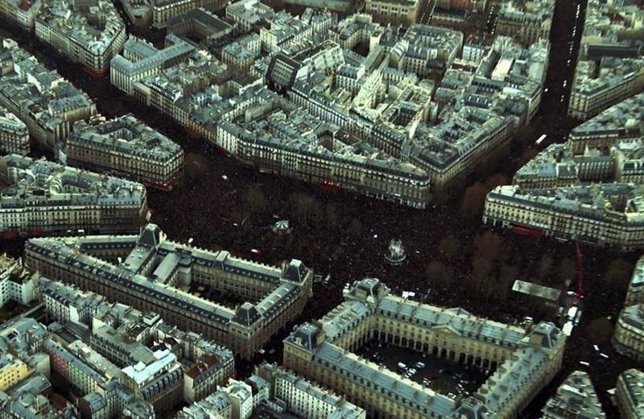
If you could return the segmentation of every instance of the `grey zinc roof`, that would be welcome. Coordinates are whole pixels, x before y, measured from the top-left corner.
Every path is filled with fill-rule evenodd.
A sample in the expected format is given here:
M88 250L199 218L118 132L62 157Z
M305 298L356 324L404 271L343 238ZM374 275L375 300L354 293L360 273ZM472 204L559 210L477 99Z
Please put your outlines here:
M504 363L499 366L495 372L484 384L477 392L477 396L483 399L487 407L494 411L502 411L504 406L515 397L515 392L519 391L518 389L530 382L533 375L538 374L549 358L543 350L530 347L520 349L514 352Z
M324 330L326 337L332 341L339 337L356 326L357 322L371 315L371 311L365 303L358 301L345 301L338 306L324 317L322 320Z
M525 335L524 329L492 321L474 316L463 309L459 308L446 309L407 301L399 297L387 296L381 300L377 307L378 311L384 314L421 324L430 328L445 327L462 336L480 340L484 340L492 342L502 342L512 345L517 345Z
M455 402L451 399L422 386L406 378L402 378L397 374L370 362L358 359L357 355L343 350L334 345L323 342L315 354L316 359L336 368L344 374L348 375L354 381L372 384L375 391L385 397L393 399L422 413L426 414L433 412L440 417L448 416L455 410Z

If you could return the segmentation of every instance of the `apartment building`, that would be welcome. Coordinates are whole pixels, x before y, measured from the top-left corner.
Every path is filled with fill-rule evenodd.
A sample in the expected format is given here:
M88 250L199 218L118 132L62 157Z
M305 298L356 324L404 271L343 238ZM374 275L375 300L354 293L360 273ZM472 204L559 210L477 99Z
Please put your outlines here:
M604 110L600 113L572 129L568 137L568 144L573 155L582 154L587 148L608 150L619 141L636 141L641 140L644 134L644 129L641 116L644 111L644 93L640 93L624 100Z
M607 108L633 95L641 92L644 87L644 60L640 46L636 42L622 35L638 30L642 22L632 15L638 10L636 5L616 7L612 4L595 0L590 0L585 12L585 20L570 97L568 114L576 119L586 120L598 114Z
M126 178L163 190L171 190L176 184L183 174L184 153L181 147L168 138L131 115L127 114L108 121L95 119L89 122L77 121L73 126L73 132L59 145L59 159L64 163Z
M136 231L148 215L147 198L145 187L139 183L80 170L42 159L38 160L23 156L13 154L0 158L0 179L9 185L0 194L0 231L42 236L43 232L60 233L82 230L89 232L121 232Z
M226 18L235 23L243 30L250 32L253 28L261 26L264 23L269 23L275 16L275 11L269 6L262 3L258 0L241 0L228 5L225 10Z
M352 402L365 408L368 415L381 417L438 418L476 417L477 412L484 412L493 417L514 418L556 374L561 367L565 336L551 323L540 323L528 329L503 324L476 317L461 308L446 309L422 304L392 295L387 287L377 279L368 278L347 285L342 293L346 300L319 321L300 325L284 340L283 366L343 394ZM429 388L420 385L394 372L359 357L352 352L374 338L435 356L495 370L492 376L482 385L474 396L458 402Z
M558 388L556 394L548 399L542 411L541 419L564 419L572 417L582 417L600 419L606 418L592 383L588 374L582 371L573 371Z
M366 0L365 5L365 13L371 15L376 22L381 22L387 24L401 24L407 26L417 22L420 18L423 11L423 7L427 7L427 3L422 0L406 0L402 1L390 0Z
M2 39L0 47L0 67L4 68L0 73L0 104L16 116L26 125L30 135L41 145L46 149L53 150L56 143L68 135L74 122L78 120L87 119L96 113L96 106L86 93L79 90L60 76L57 72L48 70L31 55L20 48L17 43L9 39Z
M533 44L524 47L509 37L500 36L480 51L480 65L463 67L457 63L463 47L463 34L458 31L418 24L399 30L375 24L369 14L350 16L334 25L334 19L326 13L304 13L300 19L285 12L271 13L260 3L248 0L227 6L227 16L242 27L261 27L259 38L262 53L254 50L255 42L251 37L222 47L222 64L205 50L194 50L185 61L160 67L130 82L114 69L129 61L132 66L144 61L134 54L134 48L113 64L113 83L147 105L162 111L196 134L260 171L289 176L328 187L349 189L358 193L418 208L425 208L436 192L441 193L508 145L517 128L530 122L540 105L550 45L542 37ZM349 50L362 42L370 45L366 57ZM138 56L155 55L156 51L141 43L137 48L144 52ZM239 77L247 69L252 77ZM553 4L544 0L542 8Z
M366 410L351 403L344 398L325 388L320 387L313 383L277 365L265 363L255 367L255 374L263 378L270 383L271 398L284 402L287 411L301 417L314 418L331 418L366 419Z
M359 193L423 209L429 201L429 181L425 172L409 164L405 164L380 154L378 150L363 143L360 148L346 144L355 140L348 132L330 124L322 125L317 134L310 132L316 126L320 126L320 121L305 111L288 105L282 106L273 99L274 107L269 114L264 114L242 126L229 122L220 123L217 129L217 144L240 160L256 166L262 171L302 179L312 183L326 184L355 191ZM322 145L327 141L334 145L330 147Z
M142 229L141 235L123 236L104 236L69 239L32 239L26 244L25 263L30 269L37 270L47 277L66 282L105 296L110 300L117 300L141 310L159 313L164 320L181 328L194 331L230 348L240 357L248 360L280 329L301 312L312 293L312 273L301 261L293 260L281 267L265 265L237 258L224 251L212 252L166 240L164 234L153 224ZM191 281L258 302L247 302L234 309L204 299L178 289L180 285L189 285ZM114 264L87 253L75 251L77 245L81 249L111 249L122 257L122 263ZM67 258L65 263L60 257Z
M542 0L530 2L510 1L501 2L500 9L496 18L494 34L501 35L511 36L523 45L530 45L541 39L548 41L552 22L552 17L554 10L554 0Z
M30 144L29 133L27 127L18 117L1 106L0 107L0 153L9 154L14 153L24 155L28 154L30 150Z
M98 76L102 75L108 71L110 60L120 52L126 39L126 32L125 25L112 1L101 0L86 3L50 0L42 0L42 6L36 19L35 28L36 37L56 50L68 59L81 65L90 73Z
M100 393L95 403L87 399L88 406L81 405L81 409L90 409L95 417L100 414L109 417L122 412L127 404L144 401L157 412L174 408L183 401L190 403L204 399L234 374L234 355L229 349L206 339L194 331L187 332L165 323L158 314L151 312L144 313L119 303L109 303L105 297L41 277L38 282L39 298L44 304L47 315L55 321L53 331L63 330L67 340L63 341L55 335L45 345L55 367L66 380L83 394ZM71 341L68 336L76 336L79 340Z
M542 234L564 240L574 240L598 246L609 246L628 250L641 249L644 245L644 222L641 211L642 192L641 185L614 183L605 183L586 186L578 186L525 190L515 185L500 186L492 190L486 197L482 223L494 226L532 230L536 234Z
M134 83L147 77L155 76L165 69L188 59L196 48L175 35L169 35L166 39L166 48L159 50L145 40L130 35L124 44L123 53L115 56L111 61L110 80L113 85L128 94L132 94Z
M598 63L591 61L580 61L577 65L571 92L568 113L571 117L579 119L586 120L598 114L607 108L620 102L636 93L640 93L644 87L644 59L619 59L612 57L603 57Z
M11 389L6 392L0 392L0 396L3 402L0 408L0 416L10 418L34 418L34 417L46 419L74 419L79 417L80 413L72 404L61 398L54 398L52 385L46 376L41 373L37 373L30 376L16 385Z
M632 368L621 373L618 377L615 397L621 418L630 419L640 419L644 414L644 390L641 385L644 380L644 373L638 369Z
M619 314L613 333L612 342L616 350L621 353L634 359L638 362L644 360L644 295L642 292L643 277L644 257L640 257L634 269L625 300L624 307Z
M42 0L3 0L0 4L0 15L14 24L30 32L34 30L36 18L42 5Z
M644 360L644 304L634 304L623 308L618 317L614 332L612 341L617 351L632 358L637 362Z
M159 29L165 28L170 20L196 9L201 8L209 11L213 11L221 9L229 3L223 0L156 0L151 3L152 15L152 26Z
M21 259L12 259L4 254L0 256L0 307L4 306L9 300L23 305L27 305L33 300L34 296L35 281L37 276L31 274L24 269Z

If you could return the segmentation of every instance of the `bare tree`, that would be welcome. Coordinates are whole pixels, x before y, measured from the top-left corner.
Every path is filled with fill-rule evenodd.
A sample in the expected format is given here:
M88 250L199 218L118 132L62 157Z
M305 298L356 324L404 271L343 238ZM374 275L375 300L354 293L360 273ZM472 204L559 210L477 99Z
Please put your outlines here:
M440 240L439 247L440 251L448 260L452 260L456 258L461 254L461 250L462 246L460 241L452 234L448 234Z
M433 260L429 262L426 268L426 274L430 283L436 286L440 287L444 289L449 287L453 282L454 276L453 272L447 265L442 262L438 260Z
M464 217L470 217L474 218L482 216L485 198L488 191L485 185L478 181L477 183L468 187L464 193L461 205L461 212Z
M502 239L497 233L490 231L485 231L482 233L477 235L474 239L475 256L486 258L492 261L498 258L502 249Z
M626 288L630 280L634 268L633 264L622 258L620 258L612 261L609 265L604 275L604 279L611 287L618 288Z
M358 236L362 233L363 227L363 226L359 219L355 218L353 218L349 224L348 228L348 232L352 235L354 236Z
M537 275L541 280L545 279L547 280L553 266L553 259L550 255L544 254L540 258L537 270Z
M251 184L244 192L242 196L242 201L251 213L261 213L267 211L269 206L269 202L264 192L259 184Z
M557 272L558 279L560 283L564 283L566 281L570 281L574 279L576 274L577 269L575 260L571 258L565 258L560 261L559 266Z

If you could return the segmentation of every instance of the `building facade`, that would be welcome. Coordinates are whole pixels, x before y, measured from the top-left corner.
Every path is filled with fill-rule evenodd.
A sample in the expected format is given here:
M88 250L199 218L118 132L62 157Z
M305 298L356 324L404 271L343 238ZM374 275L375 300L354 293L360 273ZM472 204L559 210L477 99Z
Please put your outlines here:
M110 61L114 55L120 52L126 39L126 32L125 25L112 1L99 0L93 3L69 2L50 0L44 0L40 12L37 16L35 26L35 33L37 38L54 48L60 53L72 61L80 64L92 74L101 75L108 71Z
M29 133L26 125L12 113L1 107L0 108L0 153L10 154L13 153L24 155L28 154L30 150L30 144Z
M617 381L616 392L615 397L621 418L630 419L638 419L644 416L644 391L640 383L644 382L644 373L637 369L633 368L625 371L620 374Z
M516 185L499 186L486 195L483 217L483 224L523 231L529 230L536 235L550 236L563 240L574 240L598 246L607 246L630 250L641 249L644 245L644 219L640 211L642 198L641 185L610 183L585 186L576 186L561 188L524 190Z
M369 415L378 417L441 418L474 417L475 412L486 412L492 417L515 418L535 394L553 378L561 367L565 337L553 324L541 323L528 330L478 318L461 309L446 309L422 304L391 295L387 287L378 280L370 278L348 284L343 293L346 300L318 322L300 325L284 341L283 366L345 395L353 402L364 407ZM496 369L494 374L480 387L475 396L459 402L361 358L352 352L373 338L436 356L485 368Z
M0 178L10 186L0 193L0 231L32 235L41 235L45 232L52 233L62 233L80 230L87 232L119 232L136 231L143 223L148 214L147 194L144 186L134 182L84 171L44 160L34 160L28 157L13 154L0 158Z
M70 136L61 143L58 150L60 160L64 163L126 178L163 190L171 190L181 177L183 173L184 153L181 147L162 134L140 121L132 115L128 114L108 121L95 121L88 124L84 121L77 121Z
M167 322L202 334L206 337L231 348L240 357L249 359L279 330L289 321L299 314L312 294L312 273L301 261L293 260L282 267L264 265L237 258L224 251L212 252L168 241L156 225L148 225L139 236L102 236L86 239L78 237L75 245L87 248L117 248L124 259L121 264L109 263L87 253L76 253L74 247L55 239L32 239L26 246L26 265L50 278L64 281L140 309L159 313ZM256 304L246 302L234 310L179 290L178 285L189 285L192 281L245 298L256 300ZM58 255L68 255L79 263L63 262ZM125 247L120 247L123 242L128 243Z

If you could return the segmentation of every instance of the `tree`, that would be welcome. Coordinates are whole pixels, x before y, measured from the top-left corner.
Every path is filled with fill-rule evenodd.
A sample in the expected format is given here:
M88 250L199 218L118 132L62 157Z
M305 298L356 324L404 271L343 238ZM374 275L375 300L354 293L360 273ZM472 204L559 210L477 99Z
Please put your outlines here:
M519 275L519 268L513 265L509 265L504 263L501 266L499 278L499 282L503 284L511 286L518 277Z
M481 182L477 182L467 188L463 196L461 207L461 212L464 217L476 218L481 216L483 212L485 198L488 191L485 185Z
M566 281L571 281L575 278L577 269L575 260L571 258L565 258L560 261L559 266L557 270L557 274L558 278L560 284Z
M586 330L587 335L592 338L593 342L602 343L609 343L613 330L613 326L611 322L605 317L601 317L592 321L588 326Z
M537 275L541 280L546 279L549 275L553 265L553 259L550 255L544 254L540 258L537 270Z
M505 175L504 175L500 173L496 173L486 179L486 186L488 191L492 190L493 189L498 186L505 185L509 184L510 183Z
M363 227L362 224L359 219L355 218L353 218L349 224L348 228L348 232L352 235L355 236L359 236L362 232Z
M426 274L431 284L438 287L444 288L448 288L452 283L454 278L452 270L442 262L438 260L433 260L429 262L426 268Z
M472 261L472 276L476 280L481 278L486 277L491 273L493 265L491 260L487 258L479 256L475 256Z
M444 255L446 259L451 260L456 258L461 255L461 243L453 234L449 234L440 240L439 246L440 252Z
M269 202L265 194L260 185L255 183L250 185L244 192L242 196L242 201L246 207L250 210L251 213L260 213L265 212L268 208Z
M609 283L612 287L617 288L626 288L629 282L634 268L632 263L629 262L622 258L614 260L609 264L604 276L604 280Z
M475 255L481 257L486 258L492 261L497 259L500 254L502 246L502 239L497 233L490 231L485 231L474 238Z
M307 225L311 223L314 218L319 218L321 211L321 207L318 201L313 196L303 193L294 193L289 196L289 203L293 210L295 217L302 223Z

